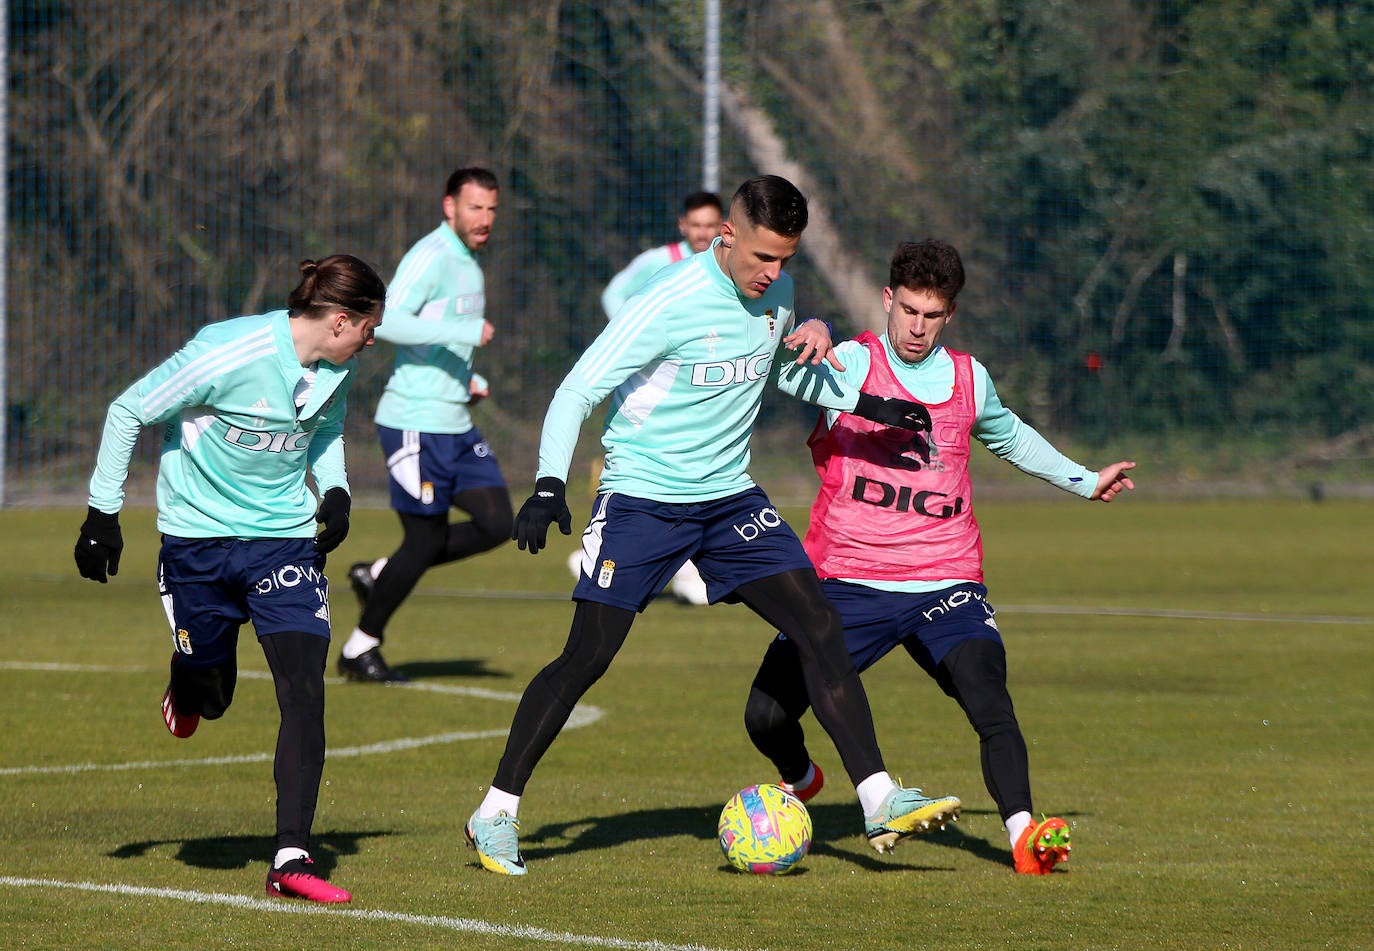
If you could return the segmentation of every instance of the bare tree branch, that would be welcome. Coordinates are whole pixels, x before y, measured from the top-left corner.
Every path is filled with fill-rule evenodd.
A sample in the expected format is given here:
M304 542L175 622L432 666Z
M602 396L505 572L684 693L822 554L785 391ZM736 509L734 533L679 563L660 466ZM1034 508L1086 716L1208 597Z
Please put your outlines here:
M867 329L881 329L885 324L881 307L881 287L867 278L863 266L850 252L829 214L825 200L820 197L812 176L801 164L789 156L787 148L767 115L746 100L742 91L728 83L723 85L722 111L744 141L752 159L758 168L788 178L808 195L809 222L804 243L805 250L852 322Z

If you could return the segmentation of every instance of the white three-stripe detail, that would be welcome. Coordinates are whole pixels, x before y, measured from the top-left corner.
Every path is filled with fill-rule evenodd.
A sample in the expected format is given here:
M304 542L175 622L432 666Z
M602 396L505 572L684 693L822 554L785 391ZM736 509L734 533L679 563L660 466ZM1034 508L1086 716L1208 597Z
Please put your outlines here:
M143 397L144 413L150 417L156 417L178 401L182 395L205 381L246 365L276 350L271 326L266 326L245 338L217 348L193 360Z

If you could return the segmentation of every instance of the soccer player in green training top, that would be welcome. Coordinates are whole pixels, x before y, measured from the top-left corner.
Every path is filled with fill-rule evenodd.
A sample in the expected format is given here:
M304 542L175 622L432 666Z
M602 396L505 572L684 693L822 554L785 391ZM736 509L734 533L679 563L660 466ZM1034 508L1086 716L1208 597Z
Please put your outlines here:
M368 265L346 254L302 263L302 281L287 299L288 309L209 324L171 357L133 384L110 405L91 482L88 512L74 554L81 576L103 583L118 572L123 543L119 520L133 449L142 426L164 423L157 483L158 529L163 535L158 567L159 589L172 631L174 653L162 707L166 727L178 738L191 737L202 718L219 718L232 702L237 676L236 651L240 626L251 620L272 676L281 717L275 755L277 850L267 877L267 893L324 902L348 902L351 894L321 877L309 857L309 841L325 756L324 675L330 634L325 555L343 541L349 529L350 497L344 462L342 427L357 354L370 345L384 309L385 285ZM306 484L309 474L323 495L318 504Z
M520 547L536 553L546 545L549 524L572 533L564 486L580 425L603 398L613 395L602 439L606 454L600 492L582 544L593 566L576 584L574 618L564 652L533 678L521 698L493 784L464 830L485 868L502 874L525 875L518 839L518 803L532 772L584 693L607 669L636 617L686 559L695 560L713 601L738 600L802 645L804 675L817 717L833 739L860 798L869 842L882 853L901 839L958 815L957 797L926 798L919 789L899 787L885 770L862 684L844 647L842 626L796 536L748 473L749 439L778 346L796 351L796 363L818 363L832 353L828 327L815 319L793 330L793 287L783 267L793 257L808 219L805 199L791 183L775 175L748 179L735 194L719 238L706 250L659 272L619 310L557 388L543 425L535 490L517 515L514 533ZM918 404L851 393L834 407L913 430L929 422Z
M406 252L390 286L386 322L377 339L397 345L394 369L374 415L389 474L390 502L402 525L403 538L392 556L351 566L350 581L363 606L357 626L342 648L337 668L344 677L365 682L404 681L406 676L387 665L380 650L391 617L429 568L488 551L510 538L513 511L504 477L494 454L473 421L468 407L486 394L486 383L473 370L474 351L492 340L495 329L485 317L484 276L475 254L487 245L498 209L499 191L496 176L486 169L466 166L449 175L442 204L444 221ZM462 510L469 519L449 524L450 508Z
M677 223L682 240L648 249L637 256L607 284L601 299L606 318L611 319L629 297L664 267L707 249L720 232L723 210L719 197L712 191L695 191L685 196ZM688 559L675 574L668 585L668 590L679 603L701 606L708 603L706 587L693 563ZM569 556L569 567L575 578L584 570L584 554L579 548ZM593 485L600 481L600 459L593 466Z

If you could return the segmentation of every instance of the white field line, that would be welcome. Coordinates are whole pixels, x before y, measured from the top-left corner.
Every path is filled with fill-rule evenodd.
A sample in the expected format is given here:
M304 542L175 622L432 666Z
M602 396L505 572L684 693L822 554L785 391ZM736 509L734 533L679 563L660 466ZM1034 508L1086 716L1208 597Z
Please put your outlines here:
M83 763L79 764L5 767L0 769L0 776L19 775L68 774L103 771L123 771L181 766L203 766L270 762L275 754L268 752L212 757L114 763ZM410 750L432 745L471 740L506 737L508 728L476 731L455 731L420 737L403 738L364 745L345 747L332 747L326 752L329 760ZM521 694L468 687L431 683L388 684L386 689L420 691L516 703ZM31 670L48 672L121 673L148 673L145 668L30 662L0 662L0 670ZM601 708L580 703L574 710L565 728L578 728L595 722L605 715ZM270 674L262 671L240 671L240 679L270 679Z
M475 919L393 912L376 909L345 908L293 902L289 900L257 898L231 894L135 886L8 876L0 876L0 885L25 889L46 888L148 898L160 898L185 903L222 906L262 913L339 916L369 922L383 922L432 928L463 933L549 943L557 945L615 949L626 951L723 951L702 945L672 943L654 940L642 941L555 931L532 926L502 925Z

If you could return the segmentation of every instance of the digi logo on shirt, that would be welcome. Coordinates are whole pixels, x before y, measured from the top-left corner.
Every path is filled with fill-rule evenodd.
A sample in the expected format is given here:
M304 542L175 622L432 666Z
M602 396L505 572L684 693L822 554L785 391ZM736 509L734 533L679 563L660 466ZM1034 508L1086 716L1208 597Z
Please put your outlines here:
M230 426L224 436L226 442L251 452L297 452L306 450L309 446L312 434L310 431L292 433L245 430L236 426Z
M873 478L855 475L850 497L855 501L882 508L891 508L898 512L908 512L936 519L947 519L961 514L965 507L965 499L955 496L950 503L941 500L951 499L948 493L929 490L917 490L907 486L898 486Z
M691 382L693 386L710 387L721 387L764 379L768 376L772 356L769 352L746 358L741 358L731 361L719 361L693 364Z

